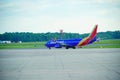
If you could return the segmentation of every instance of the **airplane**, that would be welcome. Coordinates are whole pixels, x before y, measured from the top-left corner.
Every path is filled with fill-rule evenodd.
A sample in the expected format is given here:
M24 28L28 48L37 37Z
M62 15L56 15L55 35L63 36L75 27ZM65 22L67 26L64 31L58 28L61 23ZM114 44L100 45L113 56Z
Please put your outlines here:
M50 40L45 43L45 46L50 49L53 47L56 48L60 48L65 47L67 49L71 48L76 49L76 45L78 48L82 48L81 47L86 45L91 44L96 41L97 41L96 35L97 31L98 25L95 25L95 26L92 31L89 35L89 36L86 37L82 39L83 38L71 39L62 39L54 40Z

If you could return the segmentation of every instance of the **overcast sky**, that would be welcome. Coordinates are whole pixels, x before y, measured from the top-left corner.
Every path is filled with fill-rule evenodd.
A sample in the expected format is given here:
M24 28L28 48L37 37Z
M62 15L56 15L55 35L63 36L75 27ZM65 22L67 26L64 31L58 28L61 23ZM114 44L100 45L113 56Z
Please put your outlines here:
M36 33L47 32L59 32L60 29L63 29L65 33L66 32L83 33L87 33L91 32L92 29L95 24L98 24L98 32L104 31L108 31L120 30L120 0L0 0L0 33L9 32L32 32Z

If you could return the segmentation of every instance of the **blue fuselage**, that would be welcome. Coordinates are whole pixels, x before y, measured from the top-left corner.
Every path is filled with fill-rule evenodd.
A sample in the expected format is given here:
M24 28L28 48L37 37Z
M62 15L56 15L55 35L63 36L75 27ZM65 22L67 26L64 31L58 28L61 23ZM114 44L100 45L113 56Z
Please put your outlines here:
M49 48L53 47L58 48L69 46L67 47L73 47L77 46L77 45L82 39L83 38L79 38L77 39L72 39L58 40L50 40L47 42L46 42L45 46ZM94 37L94 38L90 40L88 44L93 43L95 40L96 42L96 37Z

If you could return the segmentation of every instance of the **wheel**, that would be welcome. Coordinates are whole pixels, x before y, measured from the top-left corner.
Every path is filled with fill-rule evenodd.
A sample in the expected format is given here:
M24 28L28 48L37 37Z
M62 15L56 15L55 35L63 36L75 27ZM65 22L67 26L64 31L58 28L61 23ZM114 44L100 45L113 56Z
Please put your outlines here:
M66 49L69 49L68 45L67 47L66 45Z
M73 47L73 49L76 49L76 47Z

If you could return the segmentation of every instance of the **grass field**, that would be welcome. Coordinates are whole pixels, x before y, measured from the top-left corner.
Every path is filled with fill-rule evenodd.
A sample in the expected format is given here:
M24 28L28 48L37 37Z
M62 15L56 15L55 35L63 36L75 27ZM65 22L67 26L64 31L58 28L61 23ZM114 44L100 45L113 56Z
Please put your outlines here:
M0 49L21 49L21 48L23 49L26 48L24 49L29 48L45 48L44 44L46 43L44 42L24 42L22 43L16 43L4 44L0 44ZM96 42L92 44L82 47L85 48L120 48L120 39L116 39L118 40L101 40L98 42Z
M92 44L85 46L83 47L86 48L120 48L120 39L115 39L117 40L101 40L98 42L96 42Z
M25 48L45 48L44 44L46 43L44 42L24 42L22 43L16 43L4 44L0 44L0 49L13 49L16 48L14 49Z

